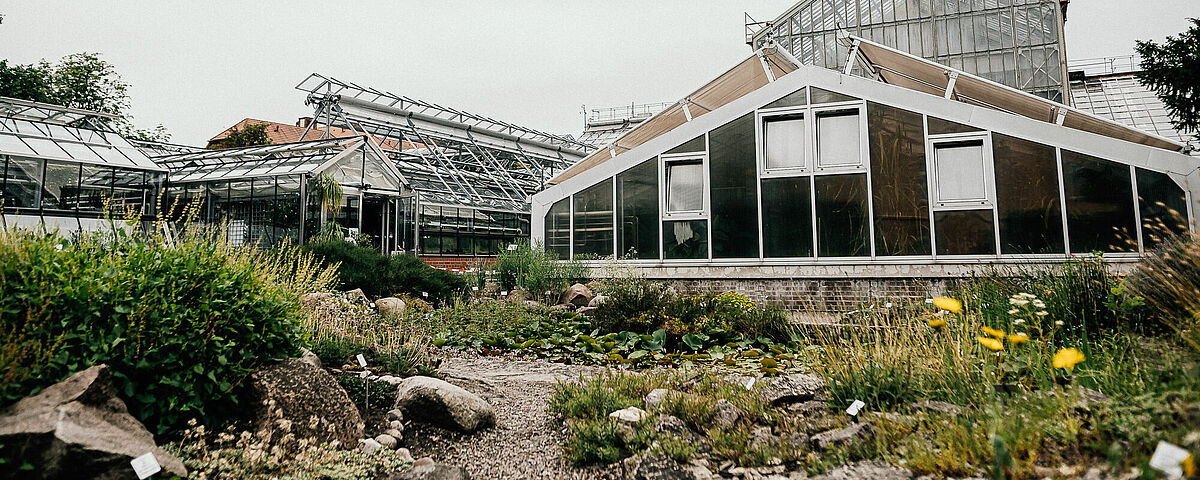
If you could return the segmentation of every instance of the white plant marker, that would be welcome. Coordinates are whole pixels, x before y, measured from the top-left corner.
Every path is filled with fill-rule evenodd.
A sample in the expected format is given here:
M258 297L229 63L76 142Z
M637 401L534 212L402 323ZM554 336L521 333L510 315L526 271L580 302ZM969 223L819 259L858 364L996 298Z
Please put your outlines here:
M518 245L514 244L511 244L507 246L508 251L515 251L518 249Z
M152 476L161 471L161 467L151 451L146 453L133 459L130 463L139 480L143 480Z
M501 294L501 296L506 296L508 295L508 291L502 291Z
M1182 463L1191 455L1188 451L1180 447L1165 441L1159 441L1155 451L1149 461L1149 466L1164 473L1166 477L1172 480L1182 478L1183 474Z
M421 292L422 297L426 297L426 299L429 295L428 292L423 292L425 291Z
M357 363L358 361L359 366L364 368L367 366L367 362L363 354L358 354L356 357Z
M472 291L478 291L480 287L474 286L472 287Z
M850 406L846 409L846 413L852 416L856 416L863 407L865 406L865 402L858 400L854 400Z

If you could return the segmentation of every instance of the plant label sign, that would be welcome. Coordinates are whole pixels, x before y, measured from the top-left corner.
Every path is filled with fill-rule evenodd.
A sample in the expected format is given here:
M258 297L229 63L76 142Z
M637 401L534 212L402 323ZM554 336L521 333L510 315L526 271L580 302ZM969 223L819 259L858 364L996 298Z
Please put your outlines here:
M501 294L501 296L506 296L508 295L508 291L502 291Z
M846 413L852 416L856 416L865 405L865 402L860 400L856 400L846 409Z
M478 291L480 287L474 286L472 287L472 291Z
M358 361L359 366L364 368L367 366L367 362L363 354L358 354L356 357L357 363Z
M133 469L139 480L143 480L152 476L161 471L161 467L154 456L152 452L148 452L135 458L130 462Z
M1191 455L1188 451L1180 447L1165 441L1159 441L1155 450L1149 461L1149 466L1164 473L1166 477L1172 480L1182 478L1183 474L1182 463Z
M518 249L518 245L514 244L511 244L507 246L507 250L510 251L515 251Z
M428 293L423 291L424 292L421 292L422 297L428 298L427 297L429 296Z

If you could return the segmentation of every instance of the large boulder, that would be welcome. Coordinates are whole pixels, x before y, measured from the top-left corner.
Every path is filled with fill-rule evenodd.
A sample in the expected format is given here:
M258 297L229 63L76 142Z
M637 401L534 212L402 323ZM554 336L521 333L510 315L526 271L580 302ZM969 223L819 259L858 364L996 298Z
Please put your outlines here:
M682 464L672 459L660 456L652 456L634 455L621 462L622 478L626 480L708 480L714 478L711 472L701 466L689 464Z
M576 283L564 291L560 298L559 304L570 304L576 307L587 307L590 303L594 296L592 290L583 284Z
M492 406L478 396L459 387L439 379L421 376L405 378L398 386L395 408L400 410L408 420L432 424L469 433L495 424L496 416Z
M404 312L406 306L404 301L395 297L384 297L375 301L376 308L379 314L384 317L402 315Z
M913 478L913 473L909 470L880 461L864 461L856 463L845 465L831 469L824 474L813 478L812 480L850 480L863 479L886 480L908 480Z
M776 378L761 391L764 400L773 405L782 405L813 400L823 400L826 396L826 382L820 377L808 374L792 374Z
M357 408L347 394L329 373L300 359L291 359L262 368L250 375L247 387L247 394L252 411L253 426L259 438L278 440L290 433L296 439L308 438L325 444L337 439L345 447L353 447L363 435L364 424Z
M120 479L135 478L130 460L151 452L166 473L187 477L187 471L180 460L157 447L152 434L137 420L129 414L126 405L116 396L109 369L106 365L98 365L77 373L35 395L22 399L0 413L0 457L11 460L0 471L0 476L6 476L5 469L27 462L35 467L25 474L33 478L54 479L94 478L99 479Z
M469 474L464 468L433 462L431 458L425 457L414 462L412 468L404 472L392 474L382 480L470 480Z

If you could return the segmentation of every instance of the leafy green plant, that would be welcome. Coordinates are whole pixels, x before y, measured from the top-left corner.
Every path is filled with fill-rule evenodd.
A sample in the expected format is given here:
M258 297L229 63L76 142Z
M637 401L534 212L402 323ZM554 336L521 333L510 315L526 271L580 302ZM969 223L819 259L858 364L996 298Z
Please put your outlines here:
M668 311L675 300L675 293L666 283L650 281L640 277L633 276L606 279L602 284L600 293L605 296L605 303L594 313L597 325L601 330L611 332L627 330L640 333L648 333L666 325L670 319Z
M427 293L429 301L436 303L452 301L465 293L467 287L463 278L452 273L430 267L418 258L411 255L385 255L374 248L358 245L339 239L327 239L303 246L304 250L327 262L340 264L339 273L342 288L347 289L361 288L366 295L376 297L401 293L418 298L424 298L421 293Z
M499 282L502 289L509 290L520 288L532 293L535 297L550 300L571 284L587 282L590 276L590 268L580 261L569 259L560 260L553 252L545 249L539 244L532 244L523 240L517 243L517 249L500 251L493 268L499 273Z
M388 411L395 405L398 386L387 382L369 382L354 374L343 374L336 377L337 382L346 392L355 405L367 411L373 410L378 411Z

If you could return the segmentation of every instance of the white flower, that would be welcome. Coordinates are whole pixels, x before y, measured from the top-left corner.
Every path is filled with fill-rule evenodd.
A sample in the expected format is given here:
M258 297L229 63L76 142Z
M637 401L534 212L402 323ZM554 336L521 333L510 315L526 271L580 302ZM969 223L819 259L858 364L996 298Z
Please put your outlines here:
M1025 319L1021 319L1019 318L1013 321L1014 326L1015 325L1020 325L1024 323L1025 323Z
M1035 307L1040 308L1045 308L1045 303L1040 300L1033 300L1032 302Z
M1047 316L1048 314L1048 312L1044 311L1039 311L1034 314L1041 317Z
M1010 304L1018 306L1024 306L1030 303L1028 300L1017 299L1013 298L1015 299L1010 299Z
M1015 314L1019 313L1019 310L1015 308L1010 310L1006 313L1011 314Z
M1060 326L1064 325L1064 322L1060 320L1055 322L1055 325Z

